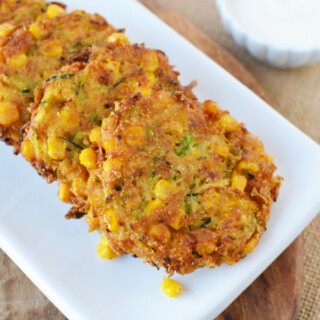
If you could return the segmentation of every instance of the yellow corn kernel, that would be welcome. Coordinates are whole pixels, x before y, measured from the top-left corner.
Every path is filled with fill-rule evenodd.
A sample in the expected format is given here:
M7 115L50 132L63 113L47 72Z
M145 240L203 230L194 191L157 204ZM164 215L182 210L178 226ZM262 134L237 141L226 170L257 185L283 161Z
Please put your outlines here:
M20 69L27 65L28 61L28 57L24 53L20 53L22 54L19 54L10 58L9 61L12 66L18 69Z
M66 141L65 140L54 137L49 137L47 141L48 151L49 156L53 159L56 160L61 160L65 157L67 145Z
M181 209L180 209L178 213L175 215L173 220L170 224L171 227L176 230L180 229L183 226L186 215L185 211Z
M84 14L86 13L82 10L76 9L78 10L74 10L73 12L79 14Z
M103 142L102 142L104 150L107 152L111 153L115 151L115 141L112 139L103 139Z
M108 229L112 232L115 232L119 230L119 225L117 217L113 209L109 209L104 212L104 216L107 222Z
M42 13L40 14L36 17L35 21L39 22L40 21L44 21L48 19L46 18L48 18L46 13Z
M139 93L137 92L141 93L141 94L143 97L150 96L152 92L152 89L149 87L144 87L138 86L137 88L136 86L135 92Z
M60 182L58 186L58 198L63 202L67 203L70 197L70 185L67 183Z
M59 91L60 89L54 86L49 86L51 87L46 88L44 95L41 101L42 103L49 102L54 98L60 95Z
M17 106L11 103L7 102L0 102L0 124L2 124L4 126L8 126L17 121L18 119L19 121L19 112Z
M115 157L111 157L113 158L110 158L106 161L103 162L103 167L104 173L108 176L113 172L117 172L121 171L122 164L119 158Z
M23 156L27 161L31 162L35 157L35 152L32 144L30 140L26 140L21 143L20 151Z
M49 5L47 9L47 16L49 19L56 18L54 17L65 15L66 13L65 9L64 9L58 5L54 4L50 5Z
M225 129L226 132L234 132L238 130L239 126L238 122L231 116L228 114L224 114L220 119L219 121L223 129Z
M0 12L4 14L8 12L10 10L9 6L5 3L1 3L0 10Z
M0 24L0 38L2 38L7 36L11 34L16 28L17 27L13 24L9 22L5 22L5 23Z
M158 199L157 199L150 201L146 206L144 211L145 211L146 214L148 214L155 209L161 208L162 205L160 200Z
M89 135L89 139L91 143L100 143L101 141L101 128L99 127L95 127L97 128L93 128L90 132Z
M43 28L39 25L41 24L34 22L36 23L31 24L29 27L29 31L33 36L36 39L40 39L42 36L44 32Z
M144 68L149 72L154 72L158 69L159 65L158 57L156 53L154 52L149 52L145 54L144 54L142 58L142 63Z
M215 151L218 155L223 157L226 158L227 158L227 157L229 153L229 147L225 145L224 145L219 144L215 146Z
M251 252L256 246L259 240L259 235L257 232L249 241L245 246L242 251L243 254L245 255Z
M148 233L148 235L156 239L162 243L168 243L171 237L170 232L167 227L163 224L156 224L158 225L153 225L149 228Z
M113 77L116 78L117 78L118 74L119 74L120 64L118 61L108 61L105 65L113 71Z
M183 289L182 285L178 282L172 279L165 276L162 282L161 283L161 288L162 290L167 296L172 297L176 297L180 295L182 293Z
M55 41L51 41L45 45L44 46L42 50L43 50L43 54L48 57L57 57L62 55L64 50L63 51L63 47Z
M60 119L64 127L68 128L72 128L78 126L80 123L80 119L78 114L76 110L73 108L69 106L65 106L61 109L60 114Z
M123 45L130 44L130 43L127 37L122 33L112 33L107 39L108 42L111 43L115 43Z
M143 127L139 126L133 126L129 128L126 133L125 138L126 143L130 145L131 146L140 146L144 144L146 138L145 135L145 130Z
M80 163L89 169L93 169L96 168L97 156L93 149L89 148L85 148L87 149L82 150L79 156Z
M256 163L249 161L248 161L243 160L239 162L238 167L239 170L244 170L252 172L256 172L259 171L259 167Z
M133 79L128 81L128 85L131 89L135 89L136 90L139 86L139 82L137 80Z
M207 241L209 242L201 242L196 245L196 252L201 255L203 256L206 255L213 253L217 248L215 244L211 242Z
M247 179L242 175L234 175L232 178L232 180L231 185L232 189L236 190L240 192L242 192L244 191L247 184Z
M204 113L209 115L212 116L218 116L221 111L217 103L211 100L208 100L203 103L203 107Z
M147 73L147 78L152 82L156 82L157 79L154 73L149 73L151 72Z
M97 252L99 256L105 259L113 259L118 257L118 256L111 248L108 241L106 236L103 236L99 245L97 249Z
M169 197L171 193L175 192L177 189L177 187L170 181L164 179L160 179L156 184L154 188L154 191L156 195L159 199L165 199Z

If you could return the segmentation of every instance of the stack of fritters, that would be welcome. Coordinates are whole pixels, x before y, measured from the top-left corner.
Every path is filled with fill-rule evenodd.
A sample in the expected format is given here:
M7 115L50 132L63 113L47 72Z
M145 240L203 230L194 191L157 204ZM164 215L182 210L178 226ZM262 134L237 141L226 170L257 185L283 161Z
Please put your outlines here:
M266 227L271 205L277 196L282 178L273 176L276 168L271 157L265 152L262 143L226 112L222 111L214 101L198 102L192 92L192 86L182 86L178 80L178 75L169 64L166 56L161 51L148 49L141 45L131 45L121 30L116 30L101 17L77 11L66 15L62 6L33 1L39 12L33 13L38 21L30 23L30 15L24 19L14 15L8 18L23 24L3 34L0 43L0 136L9 144L14 145L48 182L59 180L59 199L74 205L66 217L79 217L86 214L91 231L97 230L105 235L99 249L102 256L111 258L124 253L131 253L158 267L164 266L168 273L188 273L200 267L214 267L223 263L236 263L255 247Z

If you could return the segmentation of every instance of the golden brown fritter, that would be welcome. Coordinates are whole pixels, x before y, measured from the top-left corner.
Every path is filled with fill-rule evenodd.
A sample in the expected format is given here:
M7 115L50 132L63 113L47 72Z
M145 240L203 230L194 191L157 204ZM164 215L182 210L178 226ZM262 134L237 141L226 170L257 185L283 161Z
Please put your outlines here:
M177 81L177 74L168 63L168 59L161 51L148 49L143 46L125 44L128 40L117 34L118 41L105 47L96 47L88 63L77 63L63 68L61 72L46 80L44 86L44 92L38 96L32 109L32 118L26 129L21 149L22 154L38 171L43 176L47 178L48 182L58 179L61 183L59 187L59 196L62 201L74 203L75 207L69 215L76 215L86 208L88 168L94 167L96 154L92 153L85 157L87 148L97 143L100 139L100 128L103 119L108 117L122 99L138 94L144 96L150 95L154 91L166 88L172 92L182 88ZM184 93L192 96L191 92L186 88Z
M19 25L25 22L29 21L36 20L36 18L41 16L45 11L49 3L41 0L0 0L0 24L11 21L10 22L15 25Z
M41 92L43 80L48 78L62 67L72 61L88 59L88 54L82 50L94 44L105 43L110 35L115 32L114 28L110 25L100 15L93 15L78 11L68 14L64 14L60 6L61 14L51 19L26 24L18 28L8 36L2 39L0 43L0 139L17 147L22 127L30 118L27 108L34 98L34 91L37 86ZM54 15L50 10L47 14ZM48 6L47 11L52 7Z
M275 201L281 181L280 177L274 177L275 166L271 158L264 150L262 143L226 112L221 111L217 104L209 100L202 104L187 98L179 91L172 94L165 89L146 97L137 96L123 101L115 106L115 110L101 123L101 137L90 149L96 156L95 166L91 167L88 183L89 200L91 207L87 219L92 228L105 233L113 250L118 254L129 253L145 259L149 263L158 267L165 267L168 273L176 272L184 274L205 266L211 268L224 263L232 264L239 261L256 246L269 218L271 204Z

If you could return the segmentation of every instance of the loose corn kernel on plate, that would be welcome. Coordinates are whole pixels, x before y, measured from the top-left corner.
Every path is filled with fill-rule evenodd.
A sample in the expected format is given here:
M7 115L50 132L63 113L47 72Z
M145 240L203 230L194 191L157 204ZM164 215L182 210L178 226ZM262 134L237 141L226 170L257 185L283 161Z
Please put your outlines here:
M21 157L12 157L12 150L0 143L0 245L41 290L71 319L105 319L106 315L112 319L213 319L237 297L294 239L320 210L319 188L320 170L316 165L320 159L320 147L289 123L258 97L168 27L138 3L130 0L112 1L66 1L70 10L79 8L105 16L114 26L127 28L126 34L132 43L145 42L147 47L157 48L165 52L181 74L179 78L184 85L195 79L199 82L195 92L200 101L215 99L223 110L229 110L231 115L262 140L266 151L273 155L278 168L277 173L284 178L277 204L273 205L267 231L263 235L256 249L235 266L223 265L212 270L201 269L184 276L175 275L169 279L164 278L165 272L142 264L141 260L126 256L111 260L103 260L95 253L101 237L97 232L88 237L86 224L77 220L66 222L63 214L70 208L56 199L57 185L47 185ZM133 129L128 128L129 140L133 145L142 143L142 132L136 124ZM88 149L78 160L92 170L94 161ZM235 189L242 190L246 184L241 174L231 177ZM113 257L106 244L108 238L103 238L98 250L103 257ZM168 188L168 181L161 181L154 189L160 199ZM251 163L239 163L239 170L256 171L256 167ZM179 283L170 280L176 280L183 286L183 293L175 299L170 299L160 290L159 285L170 297L182 292ZM68 197L68 189L64 185L58 189L61 198ZM216 150L223 158L229 150L222 144ZM220 121L231 128L234 123L229 117ZM95 139L99 134L90 131L89 138ZM159 235L159 229L150 230L152 236ZM26 144L25 155L33 154ZM191 139L186 137L185 144L189 144ZM185 149L183 145L177 152Z

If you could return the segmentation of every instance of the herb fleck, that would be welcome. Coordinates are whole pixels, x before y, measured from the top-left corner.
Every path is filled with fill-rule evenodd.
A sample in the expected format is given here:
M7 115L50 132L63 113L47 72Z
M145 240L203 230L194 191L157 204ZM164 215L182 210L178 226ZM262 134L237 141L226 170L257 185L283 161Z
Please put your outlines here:
M115 83L112 87L113 88L117 87L119 85L124 81L125 81L126 77L123 77L122 79Z
M63 137L58 137L58 138L63 140L69 143L74 146L74 147L79 149L82 150L83 150L83 146L82 148L79 144L75 143L75 142Z

